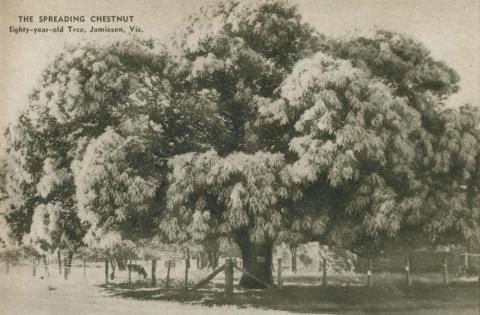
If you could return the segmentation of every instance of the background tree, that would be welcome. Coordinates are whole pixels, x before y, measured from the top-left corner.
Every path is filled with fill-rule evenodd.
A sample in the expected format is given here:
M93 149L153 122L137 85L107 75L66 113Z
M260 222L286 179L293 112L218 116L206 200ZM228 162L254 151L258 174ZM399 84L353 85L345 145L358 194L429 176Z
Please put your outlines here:
M43 73L41 81L41 89L32 92L29 106L10 127L7 133L9 152L16 164L10 169L15 173L23 170L25 177L11 181L19 187L9 195L13 202L17 194L19 200L30 201L30 203L14 207L16 211L25 215L23 229L15 233L19 242L25 234L30 233L30 225L34 217L38 219L36 231L41 231L45 216L34 214L35 208L42 212L47 204L59 214L58 207L63 208L60 212L75 220L58 229L62 233L69 229L79 228L76 205L74 197L75 189L70 165L75 154L77 144L84 134L97 134L113 119L106 113L108 101L103 94L99 96L97 90L101 90L98 74L103 80L104 86L108 85L111 93L114 88L111 82L116 73L106 73L106 64L94 63L97 51L92 47L71 47L64 53L56 57ZM61 237L57 236L54 243L50 244L53 248L60 247ZM15 213L11 210L6 213L7 218ZM34 241L43 237L40 235L33 235ZM80 243L82 234L73 241ZM90 77L85 75L88 70ZM11 202L11 207L15 204Z
M0 204L4 202L8 197L6 187L6 179L8 170L7 169L7 163L5 154L4 152L0 154ZM10 239L8 231L8 227L3 216L0 215L0 248L4 248L7 246Z
M222 136L214 132L224 123L215 117L215 96L206 89L193 94L181 87L181 67L170 62L165 52L155 48L152 42L133 39L98 47L93 44L71 47L57 57L44 71L41 88L32 94L30 106L9 130L9 152L19 166L10 168L15 173L19 167L24 170L26 179L16 185L24 189L10 194L10 210L4 212L19 242L26 235L25 240L42 243L44 247L56 248L74 239L74 248L79 246L86 231L88 243L111 231L119 231L122 237L134 239L158 233L157 229L161 206L160 198L165 180L161 180L167 158L176 152L185 152L189 148L201 148L204 144L203 138L214 138L221 142ZM9 221L17 213L23 214L24 219L13 218ZM33 232L30 227L33 218L35 222ZM17 176L11 178L14 183L19 181ZM20 205L14 204L16 196Z
M418 243L421 238L427 244L458 242L469 234L473 236L471 227L475 225L469 218L469 227L458 225L461 216L466 214L470 219L478 210L475 206L462 204L459 199L463 198L465 190L478 191L478 187L473 180L466 182L468 178L476 178L475 164L478 159L478 153L474 148L478 142L478 111L473 107L468 105L455 109L444 109L447 98L458 90L459 76L443 62L434 60L429 51L420 43L410 38L387 31L378 31L368 36L342 40L332 40L333 44L329 51L336 56L351 59L353 64L368 71L385 80L393 89L395 95L402 96L408 101L408 105L415 108L421 116L422 128L412 135L416 141L416 164L414 168L418 185L419 199L413 202L418 205L422 202L421 208L429 210L422 214L419 208L409 216L409 222L418 222L416 229L411 226L402 233L397 245ZM459 143L464 143L463 152L459 154L460 147ZM451 209L457 209L464 214L455 213ZM464 121L459 124L453 121Z

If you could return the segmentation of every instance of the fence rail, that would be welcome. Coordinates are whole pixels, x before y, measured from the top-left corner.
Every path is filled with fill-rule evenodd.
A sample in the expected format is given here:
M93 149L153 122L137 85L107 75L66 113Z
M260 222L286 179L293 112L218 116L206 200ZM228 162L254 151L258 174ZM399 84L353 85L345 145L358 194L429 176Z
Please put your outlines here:
M238 272L233 275L233 268L257 280L255 276L242 269L241 259L232 259L232 275L220 273L226 271L226 264L216 270L222 269L209 278L210 270L198 268L198 264L192 263L186 259L179 259L127 260L125 265L121 268L107 260L102 261L81 259L76 258L71 261L46 257L48 258L0 258L0 274L7 276L19 275L24 277L60 279L76 281L81 280L97 283L103 282L107 284L141 282L154 286L162 286L167 289L175 287L193 288L210 281L215 277L220 281L227 279L233 284L241 276ZM422 273L437 274L439 279L445 284L449 284L458 273L458 268L478 266L480 262L480 254L464 253L455 257L451 255L436 255L428 262L423 261L414 255L373 258L357 260L357 272L364 276L365 286L373 286L377 280L382 277L382 273L393 272L404 277L406 286L412 286ZM290 267L279 258L272 265L272 270L276 270L276 287L281 288L285 281L292 277L291 273L285 278L286 271ZM332 268L327 260L321 258L317 271L318 285L327 286ZM264 283L267 287L271 285ZM396 268L391 268L392 264ZM226 259L225 263L230 260Z
M75 258L71 261L59 260L55 258L50 259L34 258L0 258L0 276L14 277L69 280L76 281L86 281L94 283L104 283L108 284L141 282L147 285L158 286L164 286L165 288L182 287L190 287L207 275L210 271L206 268L199 267L199 264L192 263L185 259L157 259L149 260L131 259L126 262L122 269L114 262L115 270L113 273L112 263L107 260L87 260Z

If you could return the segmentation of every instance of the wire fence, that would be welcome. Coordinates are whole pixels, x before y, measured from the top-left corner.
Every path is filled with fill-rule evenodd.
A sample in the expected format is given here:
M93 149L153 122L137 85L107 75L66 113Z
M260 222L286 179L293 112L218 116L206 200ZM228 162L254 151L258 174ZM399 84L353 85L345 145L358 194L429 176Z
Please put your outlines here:
M371 286L401 281L409 286L417 282L438 282L447 284L457 277L464 276L460 271L475 268L470 276L476 276L478 272L478 266L480 262L480 255L465 253L461 255L446 253L431 255L411 253L406 255L402 252L385 257L365 258L357 259L354 272L347 275L335 273L327 260L320 260L317 267L312 270L300 267L295 273L291 269L291 262L287 260L282 263L282 259L273 259L272 268L276 284L317 285L329 285L355 284ZM74 282L80 281L98 284L142 283L146 285L161 286L168 288L181 287L192 287L210 274L212 269L200 268L195 258L191 259L178 259L128 260L120 267L108 260L87 260L76 258L71 261L52 258L39 259L35 258L0 258L0 275L13 279L28 278L70 281ZM225 275L221 273L211 281L217 283L224 283ZM244 268L241 259L235 258L232 263L239 268ZM232 279L236 282L241 278L241 272L235 272ZM218 263L222 264L226 258L222 258Z
M396 273L404 271L408 258L408 262L410 265L410 272L415 273L428 273L443 272L446 267L451 274L458 273L465 264L464 259L458 253L448 252L440 252L436 253L426 252L394 252L387 255L378 257L366 258L360 258L356 260L355 265L356 270L363 273L370 269L371 271ZM470 258L470 266L478 266L478 259Z
M103 283L113 284L126 283L142 283L152 285L161 285L169 287L190 286L204 278L210 273L212 269L203 268L199 268L195 261L197 259L192 259L188 262L184 259L171 259L163 260L159 259L151 260L141 260L137 259L127 260L121 269L116 262L112 264L109 260L97 261L78 259L72 259L71 263L67 261L55 259L18 258L12 259L0 258L0 275L13 279L28 278L57 280L68 281L85 281L96 284ZM222 281L222 276L220 275L217 281ZM238 280L240 275L235 279Z

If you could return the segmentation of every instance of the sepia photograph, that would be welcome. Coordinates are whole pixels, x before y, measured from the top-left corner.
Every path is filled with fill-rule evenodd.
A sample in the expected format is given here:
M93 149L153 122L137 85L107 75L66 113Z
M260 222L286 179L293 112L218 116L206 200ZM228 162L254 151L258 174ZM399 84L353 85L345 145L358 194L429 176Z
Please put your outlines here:
M324 315L480 315L480 0L0 0L0 315L112 314L277 315L313 314Z

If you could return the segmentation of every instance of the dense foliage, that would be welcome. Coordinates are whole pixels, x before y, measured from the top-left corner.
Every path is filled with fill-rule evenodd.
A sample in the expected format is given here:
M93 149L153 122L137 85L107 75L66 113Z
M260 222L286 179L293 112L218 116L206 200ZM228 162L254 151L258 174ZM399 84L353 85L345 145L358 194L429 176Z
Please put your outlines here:
M365 36L342 39L327 38L303 23L295 8L284 1L241 1L231 0L202 10L189 18L165 48L149 40L132 39L103 45L91 44L68 48L46 68L27 108L7 130L8 143L1 217L11 239L47 251L62 248L71 251L83 244L106 251L155 237L182 247L217 253L220 247L234 241L241 249L245 268L264 281L270 282L273 245L283 240L293 247L310 240L371 255L388 246L451 244L477 237L479 225L480 148L479 111L473 106L445 109L445 100L458 90L458 75L445 64L434 59L422 44L404 35L381 31ZM259 286L257 282L242 278L244 286Z

